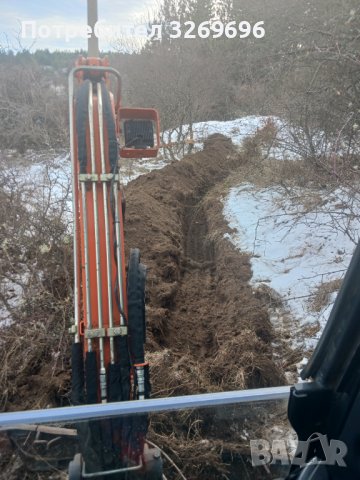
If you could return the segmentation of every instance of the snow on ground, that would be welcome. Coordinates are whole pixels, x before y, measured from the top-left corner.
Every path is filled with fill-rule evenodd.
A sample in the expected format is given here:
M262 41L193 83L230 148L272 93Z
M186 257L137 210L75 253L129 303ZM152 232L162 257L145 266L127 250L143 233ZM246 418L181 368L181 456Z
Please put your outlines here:
M257 130L263 127L270 118L273 120L278 130L278 133L276 145L270 150L269 154L275 158L281 155L284 158L297 158L294 153L284 146L282 148L278 145L285 143L289 143L290 133L288 128L281 119L276 117L260 116L249 116L230 121L220 122L202 122L195 125L194 129L195 137L205 138L210 135L216 133L221 133L231 138L235 145L241 145L246 138L255 134Z
M5 305L0 303L0 326L6 326L10 324L12 320L11 313L11 309L17 307L23 295L23 290L19 284L14 282L7 279L2 280L0 285L2 296L7 297L7 305Z
M26 286L29 280L30 275L26 272L22 272L24 273L13 274L11 279L9 278L5 278L1 279L0 284L0 290L2 298L6 298L6 304L0 302L0 328L3 326L7 326L11 324L13 320L12 315L12 311L17 309L21 304L22 300L24 296Z
M298 159L299 157L291 146L293 129L289 128L279 117L259 116L246 116L234 120L226 121L214 121L200 122L193 125L193 138L195 150L201 150L203 147L203 142L208 136L216 133L220 133L231 138L235 145L240 146L246 138L255 135L256 131L265 126L267 122L271 119L277 128L277 135L273 146L268 150L268 155L276 158L280 157L283 159ZM171 132L170 140L175 143L178 138L178 131ZM182 131L189 132L189 126L184 126Z
M351 259L358 236L360 221L353 213L360 214L360 199L355 203L350 192L339 188L333 192L305 189L295 189L290 196L278 187L258 188L251 184L243 184L231 189L224 203L224 215L234 232L229 236L232 242L241 250L250 252L253 273L252 282L255 286L265 284L279 294L284 301L285 309L302 325L320 323L320 331L316 334L318 338L330 313L336 294L330 294L319 312L315 310L312 301L320 285L343 277ZM317 201L312 207L301 205L301 199L313 198L316 194ZM309 348L315 346L316 338L306 338L305 345ZM353 208L344 207L351 204ZM297 343L294 335L293 341Z
M161 169L166 166L170 162L161 157L159 158L131 159L122 159L120 163L120 167L121 183L127 185L131 181L143 175L152 171Z

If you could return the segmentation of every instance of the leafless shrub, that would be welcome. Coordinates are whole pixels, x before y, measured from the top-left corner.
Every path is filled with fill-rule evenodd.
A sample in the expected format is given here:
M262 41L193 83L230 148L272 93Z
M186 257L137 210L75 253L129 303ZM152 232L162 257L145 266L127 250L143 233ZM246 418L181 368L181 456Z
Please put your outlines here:
M252 161L257 160L268 157L271 149L274 145L276 141L278 133L278 129L273 119L270 117L265 121L264 125L257 129L254 135L246 137L242 144L242 148L245 156L248 161Z
M29 148L35 148L63 146L67 140L67 104L66 93L64 85L65 79L51 71L47 71L40 67L33 61L25 65L17 64L12 65L0 64L0 141L2 148L14 148L22 152Z
M72 310L71 235L71 227L67 213L70 188L54 163L10 167L6 161L2 159L0 174L0 247L1 251L0 274L0 308L6 323L2 322L0 353L0 360L2 367L0 374L0 403L3 410L11 407L24 408L44 407L49 404L61 403L66 392L66 386L69 375L67 371L67 349L69 340L66 332ZM40 392L38 398L26 394L32 389ZM9 285L13 286L14 293L9 295Z

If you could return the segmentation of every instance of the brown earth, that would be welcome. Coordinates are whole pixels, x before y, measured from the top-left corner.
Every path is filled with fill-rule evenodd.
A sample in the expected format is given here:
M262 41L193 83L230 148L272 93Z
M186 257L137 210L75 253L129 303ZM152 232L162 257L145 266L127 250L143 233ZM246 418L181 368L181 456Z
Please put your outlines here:
M266 305L249 284L252 275L249 256L237 250L223 235L229 231L222 214L223 206L218 189L227 176L247 160L236 151L230 140L220 135L215 135L208 140L203 151L190 156L159 171L140 177L127 186L126 236L127 248L138 247L142 253L142 260L147 266L147 311L148 327L147 354L151 367L153 396L171 396L280 385L286 383L283 373L273 358L272 342L274 336ZM163 448L180 466L187 479L256 478L265 472L255 472L248 463L248 444L240 437L246 424L256 439L254 429L262 430L267 414L276 415L276 406L268 413L269 405L255 413L229 409L225 411L197 412L153 415L151 421L150 438ZM167 478L176 478L170 466L165 462ZM285 409L280 407L281 416Z
M242 254L224 237L227 227L222 217L222 205L220 197L211 195L211 189L245 161L228 138L216 134L208 140L203 151L190 156L161 170L141 177L130 183L126 190L127 205L126 220L126 232L127 248L139 247L142 253L142 260L148 267L147 285L148 341L149 360L153 363L152 371L155 395L173 395L258 387L283 384L284 378L273 362L271 344L273 333L266 309L254 293L249 283L252 274L248 255Z
M160 170L140 177L126 186L126 248L139 247L142 253L142 261L147 265L147 315L148 321L147 354L151 367L153 396L160 397L280 385L286 383L283 374L275 360L271 344L274 337L266 306L249 284L252 275L249 256L238 251L224 236L229 230L222 216L222 202L216 187L247 160L236 151L231 141L222 135L214 135L207 140L203 151L187 157ZM235 422L233 413L227 418L202 412L189 412L170 415L155 415L151 417L150 437L174 458L188 479L211 479L222 478L222 473L229 472L224 463L240 464L233 477L248 470L241 454L245 444L239 440L246 416L243 412ZM52 371L51 382L48 377L49 365L43 363L32 373L28 370L16 380L19 388L12 389L11 402L5 409L36 408L67 402L70 372L62 367ZM33 355L39 363L44 354L40 350ZM173 478L171 467L166 465L167 478ZM237 435L229 435L230 424L237 431ZM36 385L34 392L29 385ZM69 344L64 342L64 350Z

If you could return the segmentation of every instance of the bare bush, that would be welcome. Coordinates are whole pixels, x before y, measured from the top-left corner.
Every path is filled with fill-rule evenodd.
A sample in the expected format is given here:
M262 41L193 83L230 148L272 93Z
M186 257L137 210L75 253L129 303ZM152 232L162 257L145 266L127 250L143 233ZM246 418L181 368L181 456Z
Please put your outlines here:
M1 409L7 409L12 407L23 408L44 407L49 404L67 402L62 398L66 393L66 382L69 378L68 367L67 348L69 341L66 331L72 313L71 230L68 213L70 187L56 162L46 164L9 166L3 157L0 172L0 247L1 251L0 274L0 308L3 319L0 349L0 361L2 365L0 380L1 394L0 399ZM36 405L30 404L35 401L34 396L28 398L26 392L36 387L39 392ZM12 164L16 163L12 157Z
M64 146L67 142L67 102L65 86L65 77L60 77L51 70L46 70L37 65L33 60L25 64L0 64L0 143L3 148L13 148L23 152L27 149L33 148Z

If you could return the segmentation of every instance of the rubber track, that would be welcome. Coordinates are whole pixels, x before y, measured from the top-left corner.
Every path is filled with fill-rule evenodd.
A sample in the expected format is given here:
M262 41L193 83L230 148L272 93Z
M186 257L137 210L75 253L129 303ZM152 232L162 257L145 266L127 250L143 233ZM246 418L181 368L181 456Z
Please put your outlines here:
M140 263L140 251L137 249L132 249L130 253L129 261L127 285L128 299L128 315L130 344L130 348L132 359L134 364L140 364L144 363L144 359L145 327L145 292L146 270L145 266Z

